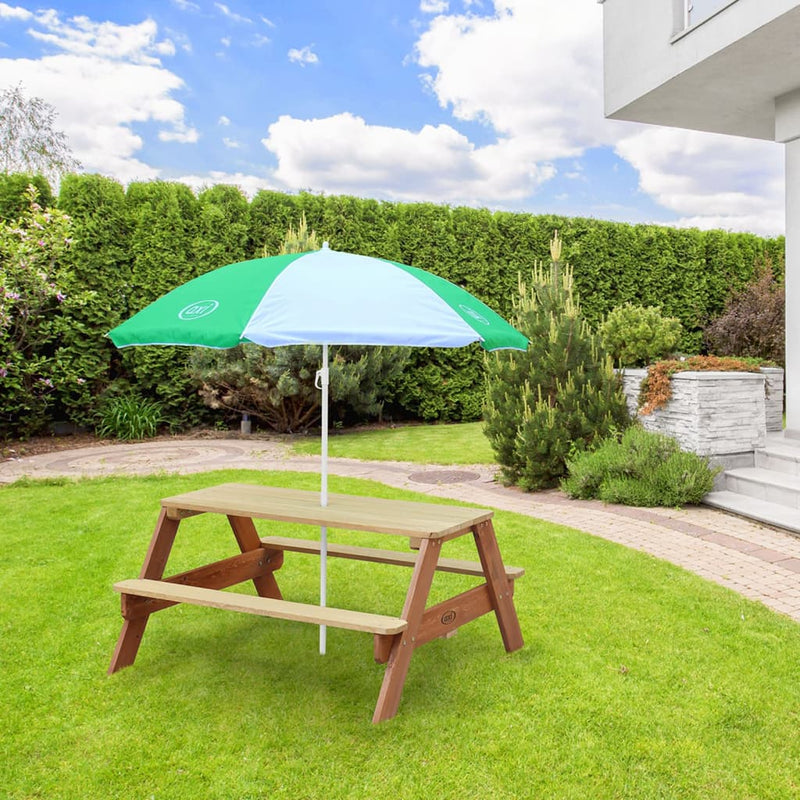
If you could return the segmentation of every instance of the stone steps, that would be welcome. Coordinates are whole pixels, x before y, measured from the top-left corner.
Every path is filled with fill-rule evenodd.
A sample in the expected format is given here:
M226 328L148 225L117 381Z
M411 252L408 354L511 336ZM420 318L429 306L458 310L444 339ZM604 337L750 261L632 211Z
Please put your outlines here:
M725 471L717 480L715 490L704 498L704 504L798 533L800 533L800 441L786 439L780 434L769 434L765 447L754 452L753 466L734 467Z

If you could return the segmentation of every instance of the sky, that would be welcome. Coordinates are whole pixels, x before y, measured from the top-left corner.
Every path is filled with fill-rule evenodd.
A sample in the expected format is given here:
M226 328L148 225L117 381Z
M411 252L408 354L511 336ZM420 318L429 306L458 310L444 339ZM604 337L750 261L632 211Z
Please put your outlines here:
M606 120L603 115L602 6L594 0L131 0L25 0L19 4L0 2L0 89L20 85L25 96L41 97L57 110L56 127L64 132L84 171L112 176L122 183L155 179L184 181L197 190L220 182L238 185L250 197L260 189L354 195L392 201L417 201L614 220L745 231L771 236L784 233L783 148L775 143Z

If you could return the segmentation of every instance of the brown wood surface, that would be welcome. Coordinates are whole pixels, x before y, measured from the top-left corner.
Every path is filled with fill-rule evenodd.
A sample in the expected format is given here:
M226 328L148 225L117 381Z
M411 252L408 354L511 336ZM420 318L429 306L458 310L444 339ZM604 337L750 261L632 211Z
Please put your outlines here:
M248 580L256 579L278 568L283 562L283 552L276 550L261 549L250 551L200 567L163 579L165 582L196 586L213 589L222 589L231 587ZM136 597L132 595L122 595L122 614L125 619L134 619L175 605L177 601L156 600L152 598Z
M251 518L228 515L229 522L241 551L243 552L263 550L257 530ZM278 585L273 571L269 571L253 578L253 583L259 596L277 599L282 599L282 595Z
M441 548L441 542L436 539L424 539L421 543L418 560L414 569L402 614L408 625L404 633L396 638L392 646L372 721L376 723L392 718L397 712L405 680L415 646L415 638L421 624Z
M418 556L417 552L405 552L338 544L329 542L327 550L329 556L370 562L411 567L415 566ZM261 539L263 546L276 549L309 554L320 554L320 542L315 540L305 540L276 536L268 536ZM484 576L482 565L478 562L444 558L439 558L437 565L437 571L480 577ZM505 566L505 573L508 578L514 580L524 575L524 569L519 567Z
M474 530L474 537L486 578L488 588L506 651L511 652L523 647L523 638L513 600L513 585L505 576L502 559L491 520L487 520L477 525Z
M492 510L377 498L330 494L327 507L320 506L318 492L234 483L210 487L163 499L161 504L171 519L178 519L187 511L218 513L239 517L260 518L354 530L361 530L420 538L438 538L459 533L493 516Z
M140 578L153 579L157 580L161 578L171 551L179 525L179 520L171 519L166 515L166 509L161 509L140 573ZM150 615L148 615L138 619L124 621L108 670L109 675L132 664L135 660Z
M357 611L287 601L191 586L144 579L135 579L118 582L113 588L120 593L254 614L262 616L380 634L394 634L406 629L406 621L400 618Z

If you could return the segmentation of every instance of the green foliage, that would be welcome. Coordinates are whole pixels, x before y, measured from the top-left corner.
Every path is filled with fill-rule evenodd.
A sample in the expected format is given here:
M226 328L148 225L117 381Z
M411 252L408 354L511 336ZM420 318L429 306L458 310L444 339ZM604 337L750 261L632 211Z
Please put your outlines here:
M190 375L201 384L200 395L209 407L239 414L247 413L277 432L301 432L320 422L320 391L315 385L316 370L321 366L322 348L315 345L268 348L245 343L237 348L220 351L197 348L190 357ZM401 348L354 347L332 347L329 354L331 419L351 422L380 417L385 402L389 399L388 388L403 370L408 350Z
M767 259L763 264L757 265L757 276L754 281L732 295L726 304L725 312L706 328L705 336L709 350L721 356L728 356L758 358L773 362L781 366L785 365L785 294L783 286L776 281L771 260Z
M164 294L200 274L195 256L199 205L188 186L157 181L148 183L132 183L128 188L126 199L129 214L131 263L130 312L134 313ZM187 364L191 347L131 347L123 352L122 363L142 395L158 400L162 404L166 421L173 427L183 427L195 424L202 418L202 406L197 397L195 385L188 375Z
M51 186L44 176L25 173L16 173L8 174L0 173L0 220L9 223L16 221L28 211L30 206L28 187L33 185L37 191L37 201L43 208L50 208L53 204L53 198Z
M110 397L101 408L100 415L100 421L96 433L102 437L112 436L121 440L139 440L155 436L163 419L162 406L155 401L131 395Z
M65 286L67 294L75 294L86 288L81 304L72 304L70 317L61 328L57 357L64 370L71 370L83 380L79 383L73 382L57 393L58 414L86 427L94 426L100 398L117 376L119 367L119 354L104 334L130 315L131 260L126 244L129 234L124 191L116 181L101 175L66 175L61 181L58 206L71 217L73 234L70 248L60 257L68 272L69 279Z
M611 355L615 364L621 367L641 367L672 354L680 340L682 328L680 321L673 317L664 318L658 307L645 307L627 303L612 309L599 329L604 347Z
M504 480L530 490L554 486L565 473L567 460L571 453L590 447L610 432L628 424L628 415L621 389L610 360L602 351L583 318L573 288L572 270L559 262L559 245L555 243L551 268L535 267L528 285L520 281L513 324L531 340L527 352L503 351L487 358L487 404L485 414L485 431L493 447Z
M564 257L573 265L575 288L583 300L581 312L588 325L597 327L614 307L622 305L661 306L663 316L679 318L684 330L677 348L686 353L700 352L710 323L723 312L730 293L742 290L757 278L756 265L770 259L775 280L775 310L784 272L783 239L765 240L751 235L605 222L597 220L437 206L430 203L399 204L341 196L260 192L250 203L235 186L212 186L195 197L187 187L163 182L131 184L126 193L118 183L97 175L64 175L57 205L72 218L72 245L50 267L59 274L61 292L68 298L49 319L55 331L32 346L31 356L54 360L61 376L45 401L46 414L93 426L101 398L108 389L133 386L139 394L163 402L167 421L175 428L203 421L209 416L185 370L189 349L151 348L114 349L105 335L110 328L180 283L224 264L279 251L287 230L303 220L335 249L388 258L428 269L470 290L506 318L512 315L518 273L546 255L551 231L556 227L565 235ZM403 374L388 390L394 415L435 420L476 419L480 414L484 389L483 354L475 348L415 350ZM30 181L39 189L41 207L51 206L51 190L43 176L0 175L0 217L12 225L30 209L24 192ZM16 422L7 417L13 436L31 429L25 412ZM776 327L762 324L762 333Z
M85 292L68 292L65 286L70 283L69 273L58 261L70 243L70 219L60 211L43 209L37 201L38 193L32 184L27 191L28 208L15 223L0 222L0 388L0 437L27 435L40 431L47 425L55 393L71 382L81 382L83 378L57 359L59 338L73 310L84 301Z
M568 461L568 476L561 483L562 489L571 497L579 499L599 499L608 503L652 507L659 506L674 507L700 503L705 495L712 490L714 477L719 470L711 469L707 458L680 450L678 443L672 437L647 431L638 425L633 425L620 437L612 436L599 443L596 449L578 454Z

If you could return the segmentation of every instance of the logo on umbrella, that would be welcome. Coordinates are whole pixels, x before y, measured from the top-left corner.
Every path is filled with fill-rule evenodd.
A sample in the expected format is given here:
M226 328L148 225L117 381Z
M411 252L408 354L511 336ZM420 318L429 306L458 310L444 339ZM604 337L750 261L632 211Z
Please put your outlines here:
M186 321L191 321L205 317L213 313L219 306L219 302L215 300L208 300L204 301L197 301L183 308L178 314L179 319Z
M476 310L464 304L459 304L459 309L463 311L467 315L471 317L477 321L482 323L486 325L490 324L488 320Z

